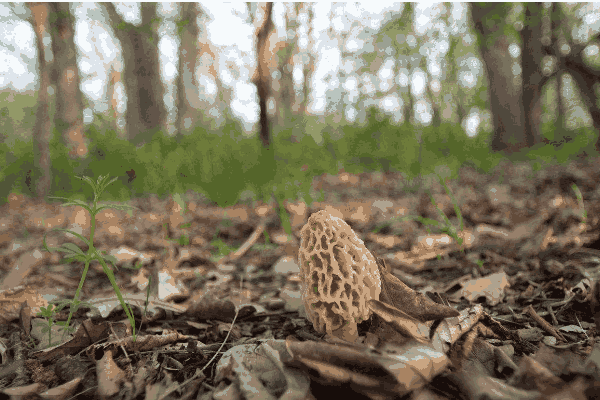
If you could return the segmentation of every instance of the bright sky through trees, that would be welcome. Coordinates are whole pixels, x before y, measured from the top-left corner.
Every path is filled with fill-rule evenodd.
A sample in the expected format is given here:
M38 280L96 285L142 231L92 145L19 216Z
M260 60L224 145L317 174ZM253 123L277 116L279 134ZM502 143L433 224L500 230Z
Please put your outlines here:
M254 64L253 26L247 23L248 13L245 3L232 3L208 2L201 5L211 19L207 26L210 40L222 50L220 63L233 62L240 71L240 77L236 80L226 68L221 68L221 78L224 84L234 88L233 112L250 124L257 121L258 108L255 104L256 88L250 83L249 70ZM107 24L100 8L95 3L79 3L74 11L77 19L75 39L81 53L78 62L83 75L82 90L92 102L97 113L104 111L108 105L106 97L107 66L111 64L119 70L117 41L106 28ZM0 89L11 88L19 91L34 90L36 86L35 39L32 27L27 22L15 17L8 5L0 4L0 29L3 39L0 48ZM323 112L326 85L320 82L326 75L336 75L340 62L340 54L336 44L327 37L326 32L330 25L339 30L344 29L344 16L339 8L330 23L331 3L315 3L314 36L318 53L312 104L309 109L316 113ZM361 4L347 3L342 7L346 17L356 19L366 26L379 29L385 11L401 10L402 4L377 2L369 5L368 13ZM177 73L178 40L173 34L163 27L165 31L159 44L161 55L161 71L166 84L170 87ZM118 3L117 8L128 22L140 23L140 11L137 3ZM162 17L176 17L179 9L175 3L162 3L158 10ZM273 18L279 33L283 35L283 6L275 3ZM206 93L213 94L217 87L209 77L200 77L199 82L204 85ZM27 16L26 7L17 5L16 9L21 19ZM173 106L172 95L165 98L168 108ZM299 44L304 48L308 41L304 39ZM351 42L350 46L358 47L361 43ZM391 69L381 74L391 74ZM295 78L301 80L301 74ZM122 98L121 105L126 104Z
M428 87L433 93L442 90L444 69L444 58L449 49L449 37L461 34L464 45L474 44L475 36L468 33L467 6L462 3L453 3L450 9L450 18L442 21L439 3L414 3L413 33L402 38L405 44L425 58L425 67L400 68L398 76L393 73L394 62L392 57L384 61L374 78L354 74L356 64L347 54L356 52L359 60L362 53L370 44L354 30L352 24L356 22L361 29L379 30L388 12L400 13L405 3L378 2L360 3L332 3L322 2L314 4L313 32L310 41L304 25L298 29L298 44L301 49L309 48L316 55L308 111L315 114L323 113L331 100L346 97L350 104L339 102L339 112L352 122L361 111L352 102L357 100L361 94L371 96L378 90L384 92L393 86L395 80L401 86L409 88L414 100L416 120L426 124L432 120L432 110L426 95ZM226 88L232 90L231 110L250 128L258 119L256 87L249 81L256 61L254 51L254 28L249 22L246 3L205 2L201 7L207 15L208 38L217 49L219 77ZM117 71L121 69L120 52L118 42L111 32L101 7L94 3L76 3L72 8L76 17L76 43L80 52L78 62L80 68L82 90L96 113L108 110L107 85L111 68ZM0 89L27 91L35 90L37 83L35 39L31 25L25 21L28 16L27 5L18 3L0 4ZM158 14L164 19L159 29L161 73L165 84L165 102L173 117L175 93L174 83L177 73L179 50L176 26L179 10L177 3L159 3ZM467 54L454 61L458 63L458 84L470 90L481 84L483 65L477 54ZM598 7L590 4L586 9L582 25L573 30L573 36L583 40L600 27ZM394 91L375 102L384 110L402 115L403 100ZM490 117L485 110L468 110L463 126L468 134L474 134L482 120ZM116 3L117 8L128 22L140 22L139 3ZM273 21L280 38L285 35L284 4L274 3ZM201 92L208 96L216 96L217 84L211 76L198 76ZM513 69L516 74L520 73L520 46L512 43L509 50L514 62ZM123 87L117 84L117 93L121 98L119 111L124 112L125 98ZM302 80L302 71L299 67L294 70L294 80L299 84ZM347 32L344 45L340 46L337 34L342 31ZM423 35L433 31L437 33L425 42ZM91 109L86 111L88 122L92 115ZM48 47L46 58L53 57ZM346 75L340 80L340 72Z

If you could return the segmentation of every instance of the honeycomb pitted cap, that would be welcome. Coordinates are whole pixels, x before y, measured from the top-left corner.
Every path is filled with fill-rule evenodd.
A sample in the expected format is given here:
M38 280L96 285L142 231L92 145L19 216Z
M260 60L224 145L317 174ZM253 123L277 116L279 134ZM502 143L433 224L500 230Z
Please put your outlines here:
M379 300L381 289L381 279L375 258L366 247L364 243L342 218L341 214L331 210L323 210L312 214L301 231L301 242L299 252L300 269L303 288L302 296L307 315L317 332L331 334L342 327L351 332L355 338L357 324L369 318L371 314L366 302L371 299Z

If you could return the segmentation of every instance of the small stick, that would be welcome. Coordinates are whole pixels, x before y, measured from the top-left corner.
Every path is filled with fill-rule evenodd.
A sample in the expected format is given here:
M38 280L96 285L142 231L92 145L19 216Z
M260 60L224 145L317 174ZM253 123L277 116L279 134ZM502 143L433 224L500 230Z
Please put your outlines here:
M566 338L558 331L544 319L538 315L530 304L523 312L528 315L542 327L542 329L556 338L561 341L567 342Z
M264 219L257 227L250 237L247 240L247 241L234 252L233 252L219 260L218 265L222 265L226 263L231 262L239 258L246 253L251 246L255 244L255 243L263 232L266 227L266 222Z

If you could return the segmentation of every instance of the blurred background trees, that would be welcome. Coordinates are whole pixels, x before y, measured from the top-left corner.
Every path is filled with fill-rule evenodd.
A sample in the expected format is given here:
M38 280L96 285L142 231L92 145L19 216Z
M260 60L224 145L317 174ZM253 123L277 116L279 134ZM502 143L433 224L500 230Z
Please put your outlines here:
M274 176L263 172L286 165L300 164L306 174L330 172L353 165L370 170L401 170L410 175L425 165L446 162L456 167L468 160L483 169L487 161L473 159L474 149L485 145L487 158L536 150L541 154L569 147L571 153L592 152L600 129L600 110L598 103L600 8L594 4L556 3L396 3L381 6L359 3L250 3L246 4L178 3L5 3L0 6L0 21L8 33L0 41L6 60L1 92L2 151L8 161L0 177L11 186L26 187L40 197L56 190L57 168L79 174L101 164L126 147L134 155L121 157L124 171L144 169L140 177L153 175L148 164L152 151L166 151L160 162L175 163L162 170L181 189L193 187L195 174L205 188L230 167L236 177L262 176L253 187L273 185ZM193 136L193 141L216 146L205 160L188 160L192 151L181 146ZM236 165L245 150L259 154ZM238 196L246 185L240 183L226 198ZM252 146L242 139L255 137Z

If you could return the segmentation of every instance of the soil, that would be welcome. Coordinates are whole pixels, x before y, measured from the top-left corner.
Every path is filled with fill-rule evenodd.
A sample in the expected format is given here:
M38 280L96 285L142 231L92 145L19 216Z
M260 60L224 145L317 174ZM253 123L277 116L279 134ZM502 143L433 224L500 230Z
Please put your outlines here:
M62 261L59 253L48 253L42 245L44 237L52 248L70 242L88 250L81 240L52 228L70 229L89 239L91 227L90 213L77 206L66 207L13 194L0 209L0 333L1 343L0 392L35 397L56 393L65 398L249 398L326 398L332 387L355 398L406 398L428 396L439 398L499 398L498 392L507 398L586 398L599 389L599 350L595 344L600 321L600 297L597 280L600 259L599 202L600 160L590 159L536 171L527 165L504 162L486 175L473 167L462 168L455 179L445 179L446 189L436 176L409 180L399 173L340 174L315 177L312 194L324 193L323 201L283 203L289 222L282 225L277 204L246 200L224 210L197 193L185 193L183 209L174 195L161 199L153 195L128 202L137 208L130 214L109 208L97 214L93 246L116 257L115 282L134 313L136 341L131 340L132 329L103 267L96 261L89 266L78 298L85 303L70 318L71 334L63 335L58 324L69 319L68 305L50 321L36 315L53 300L73 300L81 280L84 263ZM303 311L302 286L298 265L299 232L310 215L329 206L337 209L374 255L386 262L388 272L414 292L460 312L460 316L427 321L397 303L373 313L376 318L359 324L359 339L351 344L315 330ZM422 364L424 347L429 364ZM397 354L405 356L399 367Z

